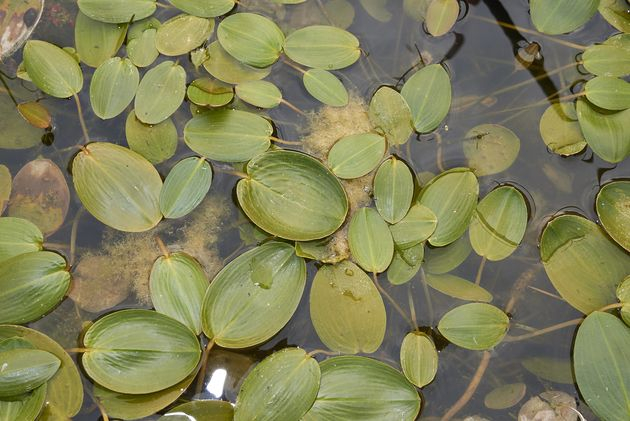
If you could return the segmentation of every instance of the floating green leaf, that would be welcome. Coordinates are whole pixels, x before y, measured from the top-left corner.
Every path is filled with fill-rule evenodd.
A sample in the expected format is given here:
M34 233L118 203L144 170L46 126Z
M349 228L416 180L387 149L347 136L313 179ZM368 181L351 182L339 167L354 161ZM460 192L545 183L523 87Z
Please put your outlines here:
M630 250L630 209L627 204L630 204L630 182L626 181L614 181L604 186L597 195L596 202L596 208L598 216L604 228L613 239L626 250Z
M386 313L384 304L381 296L373 281L356 265L348 261L344 261L334 265L324 265L318 271L313 281L310 293L310 317L319 338L332 351L348 354L365 353L373 353L379 348L384 338L386 327Z
M513 383L511 384L506 384L495 388L486 395L484 399L484 405L488 408L498 410L510 408L519 403L525 395L527 389L525 383Z
M124 111L134 98L138 87L140 77L138 70L132 62L127 58L114 57L106 61L97 68L93 75L90 87L90 96L91 104L95 114L102 119L110 119L117 116Z
M472 248L468 236L462 236L457 240L450 244L444 247L432 248L427 248L426 255L425 269L428 273L437 274L445 274L459 267L468 257L472 251Z
M630 325L630 275L625 277L616 290L616 295L619 301L623 305L620 310L620 314L622 319L626 324L626 325Z
M418 204L414 204L404 218L395 224L389 227L396 247L404 249L411 247L424 242L433 234L437 225L437 217L430 209L425 206Z
M141 20L153 14L156 9L156 0L78 0L79 10L92 19L102 22L109 23L127 23L133 20Z
M203 2L196 0L168 0L172 5L185 12L196 16L209 18L210 17L215 17L223 15L229 12L234 6L236 2L235 0L211 0Z
M287 37L284 46L285 54L292 60L300 64L317 69L332 70L345 68L357 61L360 56L359 40L349 32L333 26L313 25L296 30Z
M158 51L162 54L168 56L176 56L186 54L198 47L206 41L212 33L214 29L214 20L184 14L180 14L166 21L157 29L156 40L156 46Z
M576 154L582 151L586 146L586 141L580 128L574 103L564 102L551 104L544 112L540 120L539 128L542 139L550 151L565 156Z
M98 142L87 145L75 158L72 167L74 185L78 196L85 207L92 215L105 224L119 230L132 232L145 231L155 226L162 218L159 206L159 197L162 186L162 181L157 171L146 159L129 149L109 143Z
M326 70L318 69L310 69L303 74L303 84L308 93L316 99L324 104L335 107L342 107L347 105L349 100L348 92L342 82L332 73Z
M45 402L46 397L47 385L45 383L30 393L19 399L15 399L15 397L8 398L5 400L0 400L0 421L13 421L17 420L24 421L35 421L41 412Z
M207 420L210 421L232 421L234 418L234 410L232 404L229 402L217 400L195 400L177 406L171 409L164 415L159 418L158 421L189 421L192 419L199 421Z
M354 356L340 356L327 359L320 364L321 372L321 382L317 398L312 407L303 418L304 421L329 420L347 420L378 421L390 418L394 413L397 421L414 421L420 410L421 400L415 387L398 371L386 364L370 358Z
M382 159L386 149L386 141L382 136L371 133L363 133L361 134L350 135L340 139L333 145L328 154L327 164L333 173L338 177L344 179L350 179L362 177L375 169Z
M392 236L386 223L375 209L371 208L360 208L354 214L350 222L348 234L348 239L351 253L354 259L364 270L374 273L379 273L385 271L391 262L393 257L394 247Z
M630 108L630 83L618 78L603 76L599 76L590 80L585 84L584 91L589 101L599 107L609 110L622 110Z
M95 322L85 333L83 340L86 350L82 357L82 363L88 375L97 383L114 391L131 394L140 394L156 392L174 385L188 376L195 368L200 359L201 352L198 340L192 331L184 325L172 318L154 311L134 309L117 311L109 314Z
M260 68L252 67L240 62L225 51L217 40L209 45L207 52L210 58L203 63L205 69L213 76L226 83L237 84L251 80L259 80L264 78L270 74L271 67Z
M456 345L471 350L489 350L501 342L507 332L509 325L509 320L506 314L496 307L489 304L481 303L469 303L455 308L444 315L441 319L438 325L438 329L443 336Z
M455 275L449 274L437 274L427 273L425 278L428 285L434 289L448 296L462 300L468 301L491 302L493 298L492 294L482 287L474 283Z
M31 391L42 385L46 382L56 373L60 366L60 361L56 356L49 352L35 349L12 349L0 353L0 361L2 361L2 370L0 373L0 397L4 398L17 396Z
M298 348L286 348L267 357L250 372L244 381L237 397L234 412L234 421L263 420L267 421L279 419L298 420L309 410L317 395L321 375L319 364L303 350Z
M553 1L539 0L530 0L530 11L532 22L538 31L551 35L556 35L571 32L584 25L596 12L599 5L599 0L557 0Z
M598 76L621 77L630 75L630 50L619 45L613 44L602 44L588 47L584 52L582 56L583 64L587 71Z
M238 84L235 88L236 95L242 100L257 107L264 108L273 108L279 105L282 101L282 94L276 85L267 81L258 80L254 81L248 81Z
M476 253L492 261L503 260L514 252L523 238L527 226L528 210L524 197L517 189L511 186L502 186L488 193L478 204L471 223L469 232L471 244Z
M244 111L225 109L208 111L196 116L185 125L184 132L184 138L187 145L195 152L207 158L225 162L245 162L266 151L270 145L270 137L273 132L273 128L269 121L258 115Z
M463 144L464 153L468 161L469 168L472 168L477 176L483 176L496 174L504 171L512 165L518 156L520 149L520 140L512 131L505 127L494 124L483 124L475 127L467 132L466 139Z
M53 377L47 383L44 412L54 414L58 417L63 417L70 418L77 414L82 406L83 398L83 387L78 370L73 360L65 351L61 346L47 336L37 331L22 326L6 325L0 325L0 340L18 337L29 342L37 349L49 352L55 355L61 362L59 369ZM43 414L41 419L47 419Z
M630 32L630 19L628 19L628 7L625 0L601 0L598 9L599 13L605 18L608 23L620 31L626 33Z
M15 256L23 254L42 250L43 246L43 235L37 226L25 219L12 217L0 217L0 264Z
M406 101L412 113L414 127L418 132L423 133L430 132L437 128L444 119L448 113L451 105L451 82L449 76L444 68L438 64L432 64L421 69L412 75L405 83L400 93Z
M176 151L178 140L177 130L171 118L154 125L147 125L136 118L134 109L127 116L125 131L128 145L131 150L141 155L153 164L158 164L172 157Z
M208 193L212 182L212 169L209 164L204 158L190 157L181 161L173 167L164 182L160 195L160 208L163 215L167 218L179 218L184 216L191 212L198 206Z
M157 124L169 117L177 110L184 100L186 89L186 72L181 66L171 61L164 61L147 72L142 79L139 85L135 101L135 113L137 118L141 121L147 124Z
M161 24L157 19L153 18L143 20L134 22L130 27L128 32L126 50L129 58L137 67L145 67L149 66L156 60L159 55L156 45L157 30Z
M202 267L194 258L182 252L179 252L159 257L153 265L150 277L150 285L151 301L156 310L181 322L198 335L201 333L201 305L206 290L209 284Z
M68 290L70 283L70 276L64 258L55 253L47 251L36 251L15 256L2 262L0 269L0 323L25 323L36 320L57 306L62 300Z
M576 215L562 215L550 221L543 231L540 241L540 250L542 263L549 278L562 297L571 305L583 313L587 314L615 301L615 288L630 271L630 257L606 236L599 226L587 219Z
M388 222L393 224L402 220L409 210L413 195L414 189L413 176L408 166L403 162L393 156L381 164L374 179L374 196L376 207L383 218Z
M94 395L103 407L108 416L127 420L144 418L152 415L176 401L191 384L196 376L197 371L193 371L193 373L180 382L168 388L156 392L145 394L124 394L112 391L95 384L93 390ZM168 421L172 421L169 417Z
M52 96L60 98L66 98L75 95L82 89L83 83L83 76L79 65L72 56L60 48L45 41L31 40L26 43L23 51L24 63L25 68L31 80L39 89Z
M613 315L602 312L594 312L586 318L579 328L575 342L573 356L575 375L579 390L588 405L601 420L620 420L626 418L630 407L630 398L627 392L630 387L630 367L626 363L630 357L630 328Z
M387 277L389 282L394 285L401 285L411 280L418 272L423 262L424 254L424 242L404 249L395 249L394 256L390 265L387 270Z
M226 348L245 348L262 343L270 338L283 328L295 311L301 299L306 279L306 267L303 259L296 256L294 248L288 244L276 242L270 242L244 253L228 264L212 281L204 298L202 310L202 324L204 333L219 345Z
M438 354L433 340L425 334L415 331L406 335L402 343L400 353L400 359L402 370L409 381L418 387L424 387L433 381L437 372L438 366Z
M283 32L273 21L263 16L252 13L236 13L222 20L217 29L217 38L222 47L233 57L241 62L255 67L262 68L269 66L276 62L280 55L285 39Z
M477 202L479 187L477 179L471 170L467 168L456 168L447 171L437 176L425 185L419 196L418 202L432 210L437 217L438 223L435 231L428 241L433 245L438 247L450 244L462 235L466 230L471 221Z
M200 106L221 107L231 102L234 97L234 90L232 86L220 81L206 77L194 80L187 88L187 98L193 103Z
M112 57L115 56L124 41L128 25L126 24L118 24L104 23L94 20L79 12L75 22L75 44L77 52L82 62L91 67L97 67Z
M576 106L578 119L583 134L588 144L599 157L609 162L614 163L620 162L630 154L630 125L626 124L630 117L630 109L616 112L611 112L597 108L585 99L579 99Z
M247 166L248 178L240 180L237 186L238 201L245 213L259 228L283 238L299 241L307 241L326 237L334 232L344 223L348 209L348 202L345 192L338 179L318 161L307 155L292 151L276 150L259 155L249 162Z
M432 35L437 37L445 34L449 32L456 22L459 14L459 2L456 0L432 0L429 4L426 11L425 22L428 32Z
M413 131L413 125L411 111L405 100L400 93L389 87L380 87L372 97L369 107L369 118L376 131L384 135L390 145L401 145L406 143Z

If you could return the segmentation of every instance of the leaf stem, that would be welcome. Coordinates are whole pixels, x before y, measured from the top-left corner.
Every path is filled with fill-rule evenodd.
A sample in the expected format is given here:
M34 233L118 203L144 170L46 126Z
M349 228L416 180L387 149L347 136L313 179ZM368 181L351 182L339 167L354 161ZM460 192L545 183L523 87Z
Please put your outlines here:
M286 100L282 99L281 102L281 103L285 105L290 109L295 112L303 116L307 115L306 114L306 113L293 104Z
M291 141L285 140L272 136L270 136L270 139L273 141L277 143L289 145L302 145L303 143L299 141Z
M204 383L205 378L205 374L207 367L209 353L213 347L215 342L213 337L208 343L204 349L202 356L200 369L198 375L198 379L196 387L196 394L201 393Z
M80 219L85 209L83 206L77 212L73 221L71 231L70 246L69 255L70 253L69 263L71 267L74 265L75 259L76 246L78 231L78 227Z
M169 259L170 257L170 253L167 247L160 237L157 235L156 234L155 239L160 250L163 255L166 259Z
M381 286L378 280L376 273L372 272L373 280L377 288L383 296L387 297L386 298L394 308L411 327L411 329L414 329L418 326L415 326L410 318L402 309L389 293Z
M77 94L74 94L73 97L76 103L78 116L83 134L85 142L85 143L89 143L91 142L85 121L82 108L80 101L80 100Z
M487 258L484 256L481 260L480 265L479 265L475 280L475 284L478 285L480 285L481 280L484 268L487 261Z
M467 388L460 398L449 409L442 417L440 421L448 421L451 419L467 404L474 394L480 383L486 370L487 370L491 356L490 351L484 351L482 358L476 371Z

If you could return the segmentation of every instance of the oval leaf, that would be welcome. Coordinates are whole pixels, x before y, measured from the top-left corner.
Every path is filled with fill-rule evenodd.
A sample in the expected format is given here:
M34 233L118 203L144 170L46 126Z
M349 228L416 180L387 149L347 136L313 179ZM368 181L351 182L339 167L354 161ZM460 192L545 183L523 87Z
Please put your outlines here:
M413 127L411 111L405 99L398 92L391 88L387 87L381 87L376 92L371 99L369 107L369 118L376 131L384 135L390 145L401 145L406 143L413 131Z
M257 80L262 79L269 75L272 67L259 68L253 67L240 62L225 51L217 40L209 45L207 51L209 58L203 64L204 68L213 76L225 83L236 84L251 80Z
M187 377L196 367L201 355L199 343L193 332L184 325L168 316L149 310L123 310L109 314L95 322L85 333L83 340L84 345L87 350L82 357L82 363L88 375L97 383L111 390L122 393L137 394L151 393L170 387Z
M349 66L356 62L360 56L359 40L349 32L333 26L313 25L296 30L287 37L284 46L285 54L292 60L300 64L317 69L332 70L341 69Z
M374 179L374 198L376 207L383 218L388 222L393 224L402 220L410 208L414 190L413 176L407 165L393 156L381 164Z
M491 302L493 298L492 294L482 287L474 283L455 275L449 274L437 274L427 273L425 278L428 285L434 289L448 296L462 300L469 301Z
M204 298L202 310L202 320L203 330L207 337L213 339L218 345L228 348L244 348L259 344L269 339L284 327L295 311L299 303L305 286L306 276L306 267L303 259L296 256L294 248L285 243L269 242L241 255L227 265L212 281Z
M132 101L138 88L140 78L138 70L129 59L124 58L115 57L106 61L101 65L97 69L94 73L90 86L90 96L91 104L95 114L102 119L109 119L117 116L123 112Z
M156 40L155 39L157 50L162 54L168 56L176 56L186 54L203 44L207 40L214 30L214 20L206 19L199 17L185 14L181 14L170 19L165 22L157 29Z
M236 95L242 100L256 107L265 108L273 108L279 105L282 101L282 94L275 84L267 81L257 80L259 81L249 81L238 84L235 88Z
M438 64L432 64L421 69L412 75L405 83L401 91L401 94L408 104L412 114L414 126L417 132L424 133L430 132L437 128L447 115L451 105L451 82L449 76L444 68Z
M162 218L159 206L159 197L162 186L162 180L154 167L141 156L126 148L108 143L97 142L87 145L74 159L72 169L75 189L79 198L85 207L92 215L105 224L119 230L132 232L145 231L155 226Z
M2 369L0 372L0 397L8 397L15 396L32 391L46 382L56 373L60 366L60 360L54 355L45 351L34 349L14 349L0 352L0 361L2 361Z
M355 212L350 222L348 233L348 238L350 250L354 259L364 270L374 273L379 273L385 271L391 262L393 257L394 247L392 236L386 223L381 217L376 210L369 208L361 208Z
M459 2L456 0L432 0L429 4L426 11L425 22L428 32L432 35L437 37L445 34L449 32L456 22L459 14Z
M186 72L181 66L171 61L164 61L147 72L142 79L139 85L135 101L135 112L138 119L147 124L157 124L169 117L177 110L184 100L186 89Z
M127 23L133 20L138 20L143 19L153 14L157 7L156 0L78 0L78 4L79 8L84 14L93 19L101 22L112 23Z
M613 239L626 250L630 250L630 213L627 204L630 203L630 182L626 181L616 181L605 185L598 194L596 200L596 208L598 216L604 228Z
M574 103L563 102L561 103L555 103L549 106L542 115L539 126L541 136L548 149L555 153L566 156L576 154L582 151L586 146L586 141L580 128Z
M348 136L341 138L333 145L328 154L328 165L332 171L337 177L345 179L350 179L362 177L372 171L380 162L386 150L386 141L382 136L371 133L362 133Z
M135 110L132 110L127 117L125 128L126 139L130 149L144 157L152 164L158 164L172 157L175 153L178 141L178 135L176 126L170 118L163 121L157 124L149 125L142 122L135 116Z
M25 219L10 217L0 217L0 264L15 256L23 254L42 250L43 246L43 235L37 226Z
M307 155L298 152L278 150L259 155L248 163L247 168L248 178L240 180L237 186L237 195L239 203L246 214L257 226L265 231L283 238L299 241L307 241L325 237L336 231L344 222L348 209L348 201L345 193L337 178L318 161Z
M75 23L75 41L76 51L82 62L91 67L96 68L116 54L120 48L125 38L127 31L128 24L114 24L95 21L79 11Z
M344 85L335 75L328 71L320 69L311 69L303 74L303 82L304 86L311 96L324 104L335 107L343 107L347 105L349 100L349 95Z
M487 350L491 349L501 342L507 332L509 325L509 320L506 314L499 309L489 304L481 303L470 303L455 308L444 315L441 319L438 325L438 329L443 336L456 345L471 350Z
M66 98L74 95L81 91L83 84L83 75L78 63L70 54L58 47L45 41L31 40L26 43L23 51L24 65L32 82L41 90L50 95L59 98Z
M425 206L418 204L414 204L405 217L400 221L389 227L396 247L402 249L406 249L424 242L433 234L437 225L437 218L433 212Z
M599 5L599 0L557 0L553 1L541 0L530 0L530 11L532 22L538 31L551 35L556 35L571 32L577 29L586 23L595 13Z
M303 350L298 348L285 348L273 354L266 358L252 370L244 380L236 400L234 411L234 421L290 419L295 420L301 419L311 406L316 398L321 375L319 364Z
M213 0L202 2L195 0L168 0L172 5L189 14L201 17L215 17L223 15L229 12L235 5L235 0Z
M630 83L618 78L603 76L599 76L590 80L585 84L584 91L589 101L599 107L609 110L622 110L630 108Z
M468 131L463 146L464 153L468 161L468 165L478 177L496 174L504 171L512 165L518 156L520 149L520 140L512 131L505 127L494 124L482 124Z
M400 355L400 359L402 370L409 381L418 387L424 387L433 381L437 372L438 366L438 354L434 342L428 335L418 332L411 332L405 336L401 346Z
M201 333L201 307L203 298L209 284L202 267L194 258L181 252L159 257L154 263L150 276L150 285L151 301L157 311L181 322L198 335Z
M212 170L209 164L205 159L196 157L191 157L183 160L174 166L165 180L160 195L160 208L163 215L167 218L180 218L192 212L201 202L207 194L211 186L212 180Z
M313 282L310 293L310 317L319 338L332 351L349 354L364 353L373 353L379 348L384 338L386 326L386 311L381 295L371 279L356 265L346 260L335 265L324 265L318 270Z

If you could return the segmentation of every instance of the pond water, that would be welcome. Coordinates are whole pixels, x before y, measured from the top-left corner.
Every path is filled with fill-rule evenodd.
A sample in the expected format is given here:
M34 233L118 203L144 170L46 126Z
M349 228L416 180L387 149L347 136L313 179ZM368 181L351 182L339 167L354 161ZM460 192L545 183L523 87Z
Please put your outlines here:
M351 93L350 106L338 109L322 106L304 90L299 72L281 60L267 79L281 88L285 99L301 113L284 104L265 113L274 121L276 137L293 141L308 140L307 150L317 155L319 143L361 130L370 96L382 85L400 89L408 76L424 64L443 63L452 80L453 106L436 132L414 136L397 154L425 179L446 169L470 165L462 145L483 140L467 137L468 130L486 122L506 126L520 138L520 151L512 166L497 174L479 177L480 198L504 182L516 186L528 200L529 220L523 242L509 258L499 262L487 262L473 252L451 273L473 282L478 277L481 286L493 294L492 305L509 310L512 337L583 316L557 295L540 262L539 239L545 223L560 211L576 212L597 221L594 204L597 191L607 181L628 176L628 161L615 165L601 160L589 150L566 158L550 152L539 134L539 120L553 98L572 95L585 77L575 62L581 51L574 47L603 41L616 32L598 13L581 29L569 35L549 37L534 31L527 1L462 0L459 19L448 34L435 38L403 10L402 1L384 1L387 14L371 16L358 1L350 0L356 14L348 29L360 39L364 55L356 64L337 73ZM238 178L227 164L213 163L214 175L211 190L203 203L186 218L164 222L147 233L127 234L106 227L84 211L72 187L71 162L84 140L73 99L55 99L32 90L32 85L5 77L6 86L21 100L38 98L54 117L51 131L31 130L27 136L42 136L43 142L24 150L0 149L0 161L15 175L23 165L39 157L50 159L62 169L71 191L69 210L61 228L44 240L47 248L61 252L73 264L75 279L89 285L72 297L30 327L41 330L68 349L80 347L79 337L86 323L119 308L151 308L148 292L148 274L161 251L154 237L158 236L171 251L183 249L199 259L211 277L226 263L261 240L236 203L235 188ZM470 401L459 411L458 418L476 415L492 420L515 419L521 405L529 398L549 390L564 391L578 400L578 410L588 420L597 419L583 402L572 377L570 361L576 326L571 326L525 340L504 341L490 352L489 366ZM483 354L451 345L437 334L436 324L447 311L464 302L427 287L423 268L407 285L391 286L383 273L381 285L424 332L432 326L439 350L439 368L435 380L421 389L423 404L419 419L439 419L464 393L479 366ZM294 317L277 335L259 347L238 351L215 347L210 351L204 384L198 394L192 386L178 402L196 399L222 399L234 402L244 376L259 361L276 350L295 345L310 351L327 348L318 338L309 316L308 290L318 266L308 263L307 288ZM303 4L282 6L269 1L242 0L235 10L261 13L272 18L284 28L328 23L340 17L321 13L325 0L309 0ZM78 10L74 1L47 1L43 18L32 37L63 46L74 45L74 22ZM91 141L107 141L125 146L126 112L108 121L97 118L89 105L89 88L79 93ZM398 368L401 339L411 330L408 324L386 299L387 329L384 341L372 357ZM483 403L487 393L502 384L525 383L525 397L516 405L504 410L490 409ZM195 154L183 143L183 127L190 118L189 103L183 104L173 117L180 139L175 156L155 166L164 178L178 160ZM98 420L101 415L92 398L91 381L82 372L86 399L77 420ZM540 47L539 56L528 68L515 60L515 54L536 42ZM5 75L14 75L22 57L20 50L1 64ZM23 122L2 116L2 132L21 130ZM195 77L205 76L204 68L195 69L186 55L178 61ZM178 13L175 9L159 8L155 15L161 22ZM83 65L87 88L93 70ZM0 103L11 104L5 88Z

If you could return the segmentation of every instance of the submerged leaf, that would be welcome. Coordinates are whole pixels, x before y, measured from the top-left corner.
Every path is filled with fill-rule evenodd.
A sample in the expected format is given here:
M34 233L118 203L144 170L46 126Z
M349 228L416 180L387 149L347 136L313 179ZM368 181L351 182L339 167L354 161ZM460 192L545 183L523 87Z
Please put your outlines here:
M212 281L204 298L202 310L202 323L204 334L221 346L227 348L247 348L264 342L280 331L293 315L301 299L306 281L306 269L304 260L296 256L294 248L285 243L269 242L244 253L228 264Z
M203 63L204 68L213 76L225 83L236 84L251 80L257 80L262 79L269 75L272 67L256 68L240 62L225 51L219 42L215 41L209 45L207 52L210 58Z
M498 410L510 408L519 403L525 395L527 389L525 383L513 383L500 386L494 389L485 396L484 401L484 405L488 408Z
M509 129L500 125L492 124L483 124L475 127L466 133L466 139L463 144L464 153L468 161L468 166L472 169L478 177L496 174L507 170L514 162L518 156L520 149L520 139Z
M474 283L455 275L449 274L437 274L427 273L425 278L428 285L440 292L454 298L467 301L491 302L493 298L492 294L482 287Z
M373 281L356 265L348 261L344 261L334 265L324 265L318 271L313 281L310 293L310 317L319 338L332 351L348 354L365 353L373 353L379 348L384 338L386 327L386 313L384 304L381 296Z

